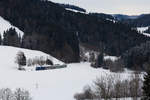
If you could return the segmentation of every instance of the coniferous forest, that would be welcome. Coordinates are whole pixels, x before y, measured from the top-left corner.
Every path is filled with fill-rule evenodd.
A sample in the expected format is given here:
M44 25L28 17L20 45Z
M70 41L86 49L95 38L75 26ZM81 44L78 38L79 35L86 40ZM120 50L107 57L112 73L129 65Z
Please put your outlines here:
M102 52L102 48L105 54L115 56L119 56L124 55L125 52L133 47L137 46L150 40L150 38L140 34L138 34L137 30L130 28L131 25L125 24L120 21L115 22L110 20L106 20L107 17L112 19L111 15L94 13L87 14L65 10L65 8L59 4L56 4L46 0L0 0L0 16L4 17L5 19L10 21L14 25L21 29L25 34L20 41L19 35L18 38L15 34L7 37L7 32L15 31L12 29L4 33L4 37L3 44L6 45L12 45L18 47L26 48L36 50L40 50L46 53L50 54L59 59L66 62L76 62L80 61L79 46L81 43L86 45L88 47L92 46L92 47L97 49L98 52ZM14 40L12 39L16 39L15 43L9 42ZM10 40L9 37L13 37ZM103 47L100 45L103 44Z

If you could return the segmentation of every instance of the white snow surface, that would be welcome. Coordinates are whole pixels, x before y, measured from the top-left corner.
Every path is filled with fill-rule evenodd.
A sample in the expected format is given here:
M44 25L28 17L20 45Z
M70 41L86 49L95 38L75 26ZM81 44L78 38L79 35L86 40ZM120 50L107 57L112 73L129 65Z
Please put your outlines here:
M27 58L32 58L38 56L43 56L45 57L50 56L53 60L53 62L61 64L64 63L60 61L51 56L39 51L31 50L24 49L6 46L0 46L0 88L7 88L7 87L12 89L19 88L23 88L27 90L31 93L33 100L74 100L73 95L78 92L82 92L84 86L89 85L91 85L94 80L98 77L104 76L108 74L113 74L120 75L121 79L128 79L132 73L131 71L126 71L123 73L113 73L103 69L95 69L91 67L90 68L90 63L76 63L68 64L67 67L68 68L50 70L40 71L21 71L17 70L17 66L14 62L17 52L20 51L24 52Z
M137 30L142 33L143 32L147 30L149 28L147 27L137 27Z
M108 60L115 61L119 59L119 57L113 56L104 56L104 60Z
M118 22L117 21L117 20L106 18L106 20L111 21L114 23Z
M21 38L24 34L25 33L18 28L12 25L11 23L0 16L0 27L1 25L0 29L0 33L3 39L3 35L4 31L5 31L11 28L15 28L17 33L18 33L19 36L20 34Z
M78 12L86 14L89 14L86 12L84 12L73 9L67 8L64 9L74 12Z
M148 37L150 37L150 34L148 33L143 32L145 31L149 28L147 27L137 27L137 30L142 34Z

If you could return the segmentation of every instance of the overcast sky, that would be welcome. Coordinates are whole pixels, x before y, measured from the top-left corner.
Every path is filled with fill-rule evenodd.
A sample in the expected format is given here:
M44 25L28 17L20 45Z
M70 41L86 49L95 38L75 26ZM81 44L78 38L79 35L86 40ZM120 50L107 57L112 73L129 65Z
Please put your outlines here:
M98 12L102 13L117 14L121 14L136 15L146 13L150 13L150 0L50 0L52 1L60 3L67 3L76 5L84 8L89 12Z

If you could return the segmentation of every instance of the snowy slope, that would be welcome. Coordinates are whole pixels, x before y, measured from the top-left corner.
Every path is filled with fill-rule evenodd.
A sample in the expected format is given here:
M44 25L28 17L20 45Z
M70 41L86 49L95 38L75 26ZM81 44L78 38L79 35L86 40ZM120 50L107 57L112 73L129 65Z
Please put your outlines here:
M27 58L30 58L38 56L43 56L45 57L50 56L42 52L38 51L24 49L12 47L4 46L0 46L0 88L4 88L8 87L13 89L18 88L18 87L28 89L31 94L33 98L33 100L74 100L73 95L78 92L81 92L84 86L92 83L92 81L96 79L96 77L104 76L107 74L116 74L103 69L95 69L91 67L90 68L90 63L78 63L68 64L67 68L43 71L20 71L16 69L16 65L14 62L15 57L17 52L20 51L24 52ZM130 78L131 72L127 71L123 73L118 74L121 76L122 79ZM57 63L61 64L62 62L52 57L51 57L55 63Z
M1 54L0 59L1 62L0 63L1 66L5 66L5 70L7 67L7 69L12 70L12 68L16 70L17 69L17 65L15 63L15 59L18 52L20 51L24 52L24 53L26 57L26 59L29 59L38 58L42 57L46 59L47 58L51 59L54 64L62 64L64 63L51 56L47 54L40 51L31 50L19 48L8 46L0 46L0 56Z
M149 28L147 27L137 27L137 30L142 34L146 36L150 37L150 34L148 33L144 33L144 31L145 31Z
M143 32L147 30L149 28L147 27L137 27L137 30L142 33Z
M89 13L85 12L84 12L73 9L67 8L64 9L74 12L77 12L87 14Z
M4 31L5 31L11 28L11 27L16 29L16 32L22 37L24 33L25 32L23 32L19 29L16 27L12 25L11 24L11 23L0 16L0 33L3 39L3 35Z

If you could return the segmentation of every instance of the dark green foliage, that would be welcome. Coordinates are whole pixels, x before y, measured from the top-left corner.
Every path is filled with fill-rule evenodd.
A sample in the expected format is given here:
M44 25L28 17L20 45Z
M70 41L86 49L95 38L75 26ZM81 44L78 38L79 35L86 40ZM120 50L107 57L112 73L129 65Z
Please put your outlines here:
M114 17L108 14L100 13L89 13L89 15L95 16L102 19L115 20Z
M104 44L105 50L104 48L104 53L108 54L109 55L114 55L119 56L124 52L132 47L145 41L150 40L150 38L144 36L140 34L135 30L131 30L131 27L128 26L118 22L119 23L115 23L112 21L110 21L96 15L90 14L75 13L75 12L65 10L64 8L57 4L44 0L1 0L0 3L0 16L8 20L14 25L21 29L25 34L23 38L23 40L20 47L39 50L48 53L57 58L63 61L68 62L75 62L79 61L79 43L83 43L89 45L93 47L98 47L101 42Z
M17 53L16 59L16 63L19 65L19 69L23 66L27 65L26 64L26 58L23 52L22 53L21 51Z
M17 33L15 29L14 28L10 28L10 29L5 32L4 31L4 35L3 38L4 36L3 41L3 45L11 46L20 47L21 42L20 39L20 38Z
M46 62L47 65L53 65L53 62L49 59L47 59Z
M145 31L143 32L148 33L150 34L150 27L148 27L149 28Z
M124 61L125 66L128 68L136 70L146 70L150 68L149 64L150 66L150 41L147 42L142 44L138 46L132 48L122 55L122 58Z
M98 55L97 63L97 67L101 67L103 63L104 57L104 55L102 53Z
M70 31L66 29L68 24L65 25L65 22L63 17L65 16L65 12L64 8L51 2L40 0L14 0L12 3L12 0L6 0L4 1L0 1L0 15L2 16L20 29L25 32L25 34L23 38L23 43L22 41L21 47L32 49L40 50L53 55L54 56L59 59L66 62L75 62L79 60L79 53L78 40L76 36L74 31Z
M149 71L148 69L147 74L145 74L144 79L143 91L144 97L142 100L150 100L150 69Z
M133 27L141 27L150 26L150 14L143 14L139 16L137 17L139 18L134 19L130 19L124 20L121 22L126 23Z

